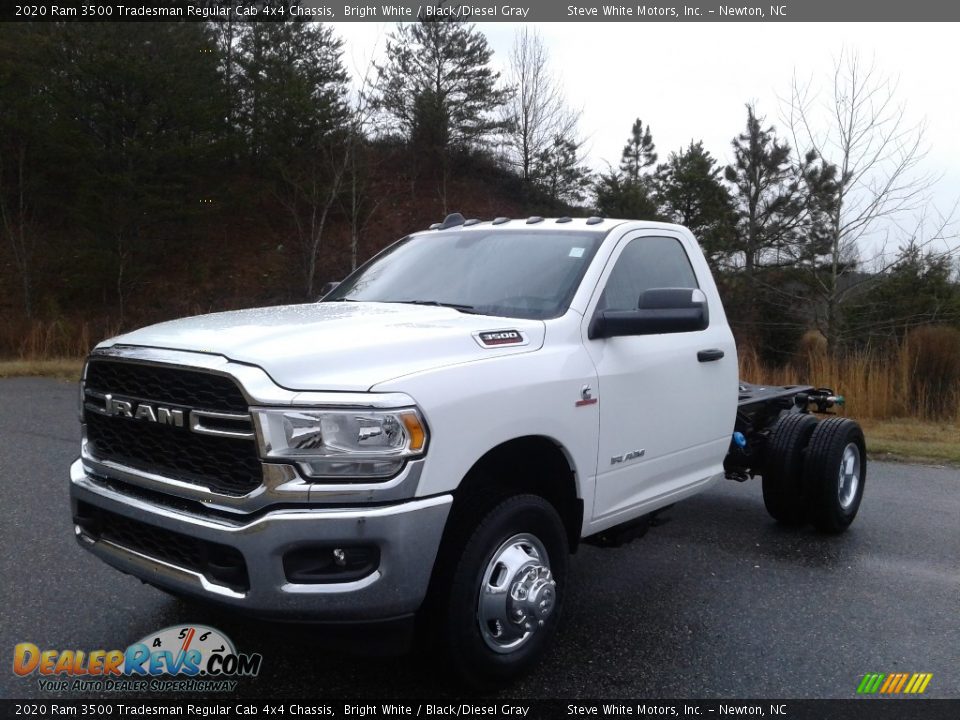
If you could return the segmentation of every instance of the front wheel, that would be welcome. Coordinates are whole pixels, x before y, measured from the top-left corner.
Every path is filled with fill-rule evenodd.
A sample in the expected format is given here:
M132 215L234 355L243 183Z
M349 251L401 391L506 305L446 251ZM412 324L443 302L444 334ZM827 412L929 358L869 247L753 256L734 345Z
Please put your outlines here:
M447 665L471 686L483 688L517 677L530 669L544 651L555 633L564 597L569 550L563 523L552 505L537 495L520 495L507 498L494 507L477 522L458 555L451 555L449 581L439 589L441 597L437 606L437 638Z

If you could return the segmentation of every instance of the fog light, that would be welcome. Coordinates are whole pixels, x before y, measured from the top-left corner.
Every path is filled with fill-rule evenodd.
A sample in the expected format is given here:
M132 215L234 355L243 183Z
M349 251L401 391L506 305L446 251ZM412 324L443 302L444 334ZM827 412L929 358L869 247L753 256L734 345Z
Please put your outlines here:
M379 566L380 552L376 545L349 546L310 545L298 547L284 554L283 561L285 576L289 582L301 584L342 583L361 579L373 573Z

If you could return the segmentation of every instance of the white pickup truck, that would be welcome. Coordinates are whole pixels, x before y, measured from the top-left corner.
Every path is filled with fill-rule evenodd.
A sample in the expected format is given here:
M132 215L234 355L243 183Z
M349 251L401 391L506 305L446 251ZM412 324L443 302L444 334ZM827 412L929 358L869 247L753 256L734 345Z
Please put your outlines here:
M827 532L842 532L856 516L863 494L866 464L863 433L852 419L813 417L842 401L829 390L805 386L769 388L739 383L735 344L711 273L694 237L683 226L593 218L466 220L458 214L396 242L349 276L318 303L220 313L158 324L102 342L89 356L81 385L82 456L71 467L72 510L78 543L106 562L159 588L270 617L331 622L414 620L445 665L477 685L507 679L529 669L554 635L566 592L568 557L582 541L613 546L641 534L651 513L706 489L725 476L739 481L761 474L766 507L780 523L812 523Z

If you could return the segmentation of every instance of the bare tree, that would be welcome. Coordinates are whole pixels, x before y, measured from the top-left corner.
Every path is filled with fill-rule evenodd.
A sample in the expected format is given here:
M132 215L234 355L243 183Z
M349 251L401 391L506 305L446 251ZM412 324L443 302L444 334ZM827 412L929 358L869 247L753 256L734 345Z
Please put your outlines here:
M348 147L333 147L330 152L318 152L295 167L286 166L279 169L282 179L281 191L274 193L278 200L285 208L293 222L295 238L300 250L299 257L303 259L304 289L307 298L313 299L315 294L317 263L332 209L340 192L350 162L351 154Z
M25 177L26 155L26 147L22 144L16 152L12 174L14 181L8 193L13 196L13 202L7 203L7 189L4 185L4 152L0 150L0 226L9 243L11 249L15 267L21 279L21 288L25 314L28 319L33 317L33 299L32 286L33 260L37 243L36 237L30 227L31 214L27 199L27 190Z
M503 109L504 120L509 128L505 140L508 162L515 167L525 182L534 179L538 157L551 150L557 137L579 144L574 137L581 112L568 109L559 84L550 71L548 53L541 37L535 29L525 26L516 34L509 60L507 83L515 88L515 93Z
M241 38L237 44L238 91L242 110L237 118L249 152L261 165L273 195L283 207L286 222L280 232L292 235L295 262L303 274L303 290L307 298L314 297L324 240L336 202L342 189L350 159L348 140L351 127L351 114L347 98L348 74L342 60L342 42L328 25L309 23L251 23L243 26Z
M44 217L43 191L48 185L45 175L55 154L51 152L50 74L49 59L52 33L48 27L34 23L23 23L7 28L0 40L0 241L9 246L14 268L18 277L24 313L28 320L34 316L36 301L34 283L36 258L41 255L41 237L37 221Z
M382 200L382 195L376 195L370 191L370 172L373 155L370 151L369 140L371 125L375 117L375 106L371 98L377 91L375 86L376 78L375 73L376 67L371 60L368 64L359 89L356 93L351 105L350 129L347 140L348 166L347 193L342 203L350 228L350 272L356 269L359 263L359 248L360 236L374 215Z
M820 100L809 84L793 78L789 101L785 102L784 119L792 132L794 149L802 157L811 151L824 162L837 167L836 181L825 230L824 252L818 259L806 258L803 264L817 305L817 324L827 340L829 351L835 351L842 339L840 308L862 282L852 277L858 265L872 264L875 272L883 273L897 261L886 253L886 242L899 234L901 222L920 211L926 203L935 178L919 171L927 152L924 122L913 124L908 120L904 103L897 98L897 81L881 75L873 62L866 62L856 53L843 55L835 62L829 96ZM943 229L949 227L949 220L938 224L939 230L920 242L925 246L943 237ZM871 258L871 248L879 248Z

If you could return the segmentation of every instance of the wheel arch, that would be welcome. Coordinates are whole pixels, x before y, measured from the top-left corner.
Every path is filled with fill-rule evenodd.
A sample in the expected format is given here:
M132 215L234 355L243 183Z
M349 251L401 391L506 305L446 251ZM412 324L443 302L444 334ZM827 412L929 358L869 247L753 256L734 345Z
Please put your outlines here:
M458 521L466 512L475 513L478 509L472 505L476 499L485 497L498 498L511 494L531 493L541 496L553 505L563 521L571 551L577 548L582 530L584 506L575 465L570 454L562 444L545 435L528 435L507 440L490 449L473 464L454 492L454 501L450 520Z

